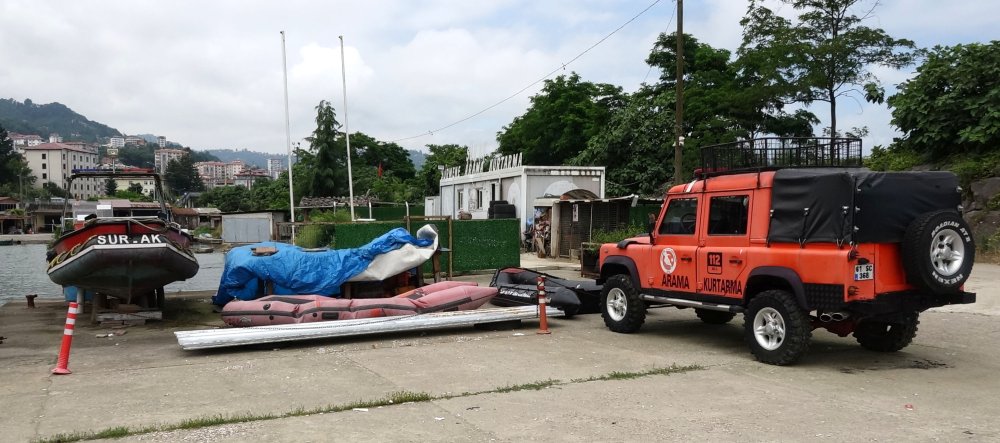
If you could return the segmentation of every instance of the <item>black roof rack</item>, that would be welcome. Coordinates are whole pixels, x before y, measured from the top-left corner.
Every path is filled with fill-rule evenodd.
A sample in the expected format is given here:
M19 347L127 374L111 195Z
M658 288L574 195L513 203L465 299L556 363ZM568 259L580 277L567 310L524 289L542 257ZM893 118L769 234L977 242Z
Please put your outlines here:
M861 140L856 138L805 137L774 137L772 138L760 138L707 146L701 148L701 168L696 172L696 176L705 177L737 173L794 168L840 167L862 167L862 147Z

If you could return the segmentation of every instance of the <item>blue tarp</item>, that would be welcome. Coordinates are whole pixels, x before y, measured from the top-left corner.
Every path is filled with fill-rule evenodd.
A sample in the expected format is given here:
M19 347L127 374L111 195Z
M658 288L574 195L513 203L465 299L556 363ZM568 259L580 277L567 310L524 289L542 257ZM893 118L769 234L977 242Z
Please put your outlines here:
M215 305L224 305L233 299L250 300L257 298L260 282L265 281L273 283L274 294L281 295L311 294L332 296L339 294L341 284L365 270L376 256L395 250L407 244L423 247L433 245L433 239L415 238L403 228L395 228L360 248L308 252L297 246L280 243L262 243L237 247L228 252L218 291L212 300ZM252 249L258 247L276 247L277 253L267 256L252 256Z

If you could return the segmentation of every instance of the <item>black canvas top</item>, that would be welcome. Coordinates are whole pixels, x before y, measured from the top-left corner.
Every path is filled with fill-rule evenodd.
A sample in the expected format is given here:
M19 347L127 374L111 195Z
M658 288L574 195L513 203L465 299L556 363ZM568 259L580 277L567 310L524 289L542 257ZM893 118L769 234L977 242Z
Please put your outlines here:
M908 225L922 213L950 208L957 212L961 201L958 180L953 173L942 171L918 172L876 172L865 169L783 169L775 173L772 194L772 213L768 239L772 242L829 242L840 243L901 242Z

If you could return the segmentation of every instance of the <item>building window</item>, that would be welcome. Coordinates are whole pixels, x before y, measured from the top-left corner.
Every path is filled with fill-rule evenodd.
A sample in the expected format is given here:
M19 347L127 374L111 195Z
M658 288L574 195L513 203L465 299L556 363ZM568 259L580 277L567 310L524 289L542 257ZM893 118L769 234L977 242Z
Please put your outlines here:
M42 178L43 180L47 179L47 173L42 173Z
M43 170L47 169L47 164L45 163L42 164L42 168Z
M456 207L459 211L460 210L464 209L464 190L458 190L457 193L457 203Z
M46 159L46 155L47 155L46 153L42 153L41 155L41 159L44 159L42 160Z
M475 201L470 203L474 204L475 209L482 209L483 207L484 193L483 188L476 188L474 197Z

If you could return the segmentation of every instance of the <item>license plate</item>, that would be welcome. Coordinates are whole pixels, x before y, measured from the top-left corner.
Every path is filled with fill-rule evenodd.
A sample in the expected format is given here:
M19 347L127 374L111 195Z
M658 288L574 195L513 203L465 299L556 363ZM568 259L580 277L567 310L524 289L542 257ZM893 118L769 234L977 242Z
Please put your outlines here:
M861 265L855 265L854 278L855 281L869 280L873 280L874 270L874 264L861 264Z

